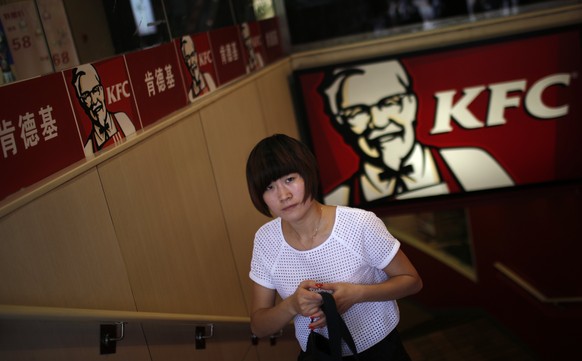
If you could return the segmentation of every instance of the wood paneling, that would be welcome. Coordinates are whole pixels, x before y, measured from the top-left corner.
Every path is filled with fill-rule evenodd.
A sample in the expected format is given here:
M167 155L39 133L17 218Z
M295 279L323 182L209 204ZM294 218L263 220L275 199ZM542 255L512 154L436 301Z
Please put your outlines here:
M219 201L217 189L198 115L195 113L101 165L99 171L120 245L126 264L138 311L188 313L230 316L243 316L247 315Z
M287 78L291 71L289 61L283 61L251 78L234 84L220 96L200 106L200 112L188 111L138 142L120 151L104 154L91 170L9 212L0 219L0 274L7 277L0 288L0 304L7 304L113 310L249 317L251 282L248 277L254 232L269 219L254 209L247 192L245 166L250 149L262 138L273 133L285 133L298 138L297 128ZM138 323L129 319L126 331L126 339L118 343L116 354L106 358L134 360L197 360L252 361L276 359L296 359L298 348L291 326L273 347L266 338L257 346L251 345L249 325L245 323L219 324L204 350L196 350L194 326L179 323L151 322ZM96 321L78 320L28 320L16 318L0 322L0 358L19 360L99 359L99 325Z
M257 229L268 219L257 211L252 204L247 190L245 168L248 155L255 144L267 134L255 84L249 83L224 97L201 111L201 115L204 131L208 144L209 153L215 175L215 181L220 193L220 200L227 226L242 288L249 307L250 303L251 282L248 277L254 235Z
M274 345L269 338L260 339L257 348L259 356L259 360L264 361L276 360L279 361L296 361L301 350L295 336L295 330L293 325L290 324L282 330L282 334L277 337Z
M205 339L205 349L196 349L195 344L196 326L205 327L205 324L195 325L144 324L144 331L148 340L152 361L258 361L256 349L251 343L249 324L214 324L214 334L211 338ZM278 359L275 355L273 359Z
M97 173L92 170L68 182L0 219L0 273L3 278L0 288L0 303L5 304L122 310L135 310L127 275Z
M257 79L258 97L263 112L264 122L267 134L282 133L299 139L299 134L292 100L290 84L290 78L292 70L289 62L285 61L274 67Z
M0 360L13 361L55 361L72 360L95 361L151 361L145 340L139 323L126 323L125 338L121 341L117 342L115 354L100 355L100 324L95 322L73 322L65 321L61 322L31 321L22 321L0 322Z

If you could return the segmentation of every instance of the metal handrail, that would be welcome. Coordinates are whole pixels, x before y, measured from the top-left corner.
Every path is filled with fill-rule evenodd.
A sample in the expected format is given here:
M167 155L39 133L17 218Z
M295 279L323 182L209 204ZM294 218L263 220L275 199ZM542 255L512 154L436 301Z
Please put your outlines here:
M499 262L495 262L493 266L505 276L511 280L539 301L543 303L550 303L554 304L567 303L577 303L582 302L582 297L575 296L571 297L548 297L543 293L520 276L515 272L506 266Z
M200 323L212 322L213 323L250 323L250 317L207 315L172 313L109 310L70 308L29 306L17 305L0 305L0 319L25 320L63 321L61 320L80 321L117 322L121 320L128 321L149 322L147 321L157 322Z

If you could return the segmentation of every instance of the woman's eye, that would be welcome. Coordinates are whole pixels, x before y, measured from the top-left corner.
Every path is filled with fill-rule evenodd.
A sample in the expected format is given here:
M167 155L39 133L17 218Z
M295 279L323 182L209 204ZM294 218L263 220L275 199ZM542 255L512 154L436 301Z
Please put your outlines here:
M286 178L286 182L289 183L293 182L295 179L295 177L293 176L289 176L291 177Z

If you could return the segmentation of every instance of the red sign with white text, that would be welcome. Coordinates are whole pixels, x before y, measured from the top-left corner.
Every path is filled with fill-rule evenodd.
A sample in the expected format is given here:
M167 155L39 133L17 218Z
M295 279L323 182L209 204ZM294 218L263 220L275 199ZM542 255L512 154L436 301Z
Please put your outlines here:
M248 73L283 55L277 21L275 18L182 37L166 44L90 64L82 64L59 73L0 87L0 140L3 152L0 161L1 186L0 199L41 180L86 157L90 158L109 147L122 142L125 138L134 136L139 130L154 123L199 97ZM3 6L2 20L11 20L12 26L30 12ZM27 36L15 33L19 37L10 43L26 47L30 42Z
M286 54L283 48L283 43L280 32L279 28L278 17L274 17L269 19L259 21L260 29L267 58L268 63L272 63L281 58Z
M174 40L177 55L179 59L183 81L188 102L192 102L196 99L215 90L218 84L216 70L214 64L214 58L207 33L201 33L193 35L185 35L180 38Z
M145 127L152 124L173 112L187 105L184 93L184 88L178 61L175 55L174 46L172 42L140 51L125 55L131 83L143 126Z
M298 71L296 75L302 95L312 145L320 166L324 197L327 203L358 205L377 205L390 200L416 198L561 180L582 179L582 111L581 107L582 87L579 77L581 70L581 31L577 29L421 54Z
M246 68L246 72L249 73L260 69L267 65L267 57L262 38L258 22L246 22L239 25L240 36Z
M246 74L245 62L242 52L238 29L234 26L212 30L209 34L211 46L218 78L218 85L221 86Z
M134 96L123 56L120 56L92 64L84 64L64 72L76 117L82 137L85 156L90 157L109 146L122 142L126 138L134 135L142 126L134 100Z
M1 148L0 159L1 176L0 181L0 200L59 171L84 158L82 147L78 131L70 105L65 84L61 72L7 85L0 87L0 144ZM34 89L33 95L30 89Z

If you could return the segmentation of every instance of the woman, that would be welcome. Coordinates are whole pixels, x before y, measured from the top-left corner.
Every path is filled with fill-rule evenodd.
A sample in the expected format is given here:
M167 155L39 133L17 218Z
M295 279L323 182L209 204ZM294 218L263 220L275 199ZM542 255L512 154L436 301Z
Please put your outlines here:
M256 233L251 264L250 278L254 281L253 288L251 319L252 332L259 337L275 334L293 319L297 338L303 353L310 330L314 329L327 337L326 320L321 310L322 298L315 290L332 292L338 308L352 334L361 360L410 360L395 329L400 319L396 300L421 291L422 282L415 268L400 248L400 243L387 230L383 222L371 212L349 207L324 205L318 202L318 172L315 157L304 144L288 136L277 134L261 140L250 153L246 169L248 188L253 203L258 211L274 219L262 226ZM348 357L351 353L344 343L343 355ZM283 301L276 303L277 292Z

